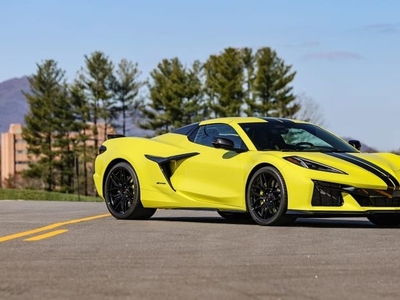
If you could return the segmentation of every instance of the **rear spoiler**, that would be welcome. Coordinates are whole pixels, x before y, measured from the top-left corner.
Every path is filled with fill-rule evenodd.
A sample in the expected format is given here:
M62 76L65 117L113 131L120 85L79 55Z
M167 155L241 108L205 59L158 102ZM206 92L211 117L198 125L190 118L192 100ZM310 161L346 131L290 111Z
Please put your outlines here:
M108 134L107 137L107 139L111 139L125 137L125 135L121 134Z

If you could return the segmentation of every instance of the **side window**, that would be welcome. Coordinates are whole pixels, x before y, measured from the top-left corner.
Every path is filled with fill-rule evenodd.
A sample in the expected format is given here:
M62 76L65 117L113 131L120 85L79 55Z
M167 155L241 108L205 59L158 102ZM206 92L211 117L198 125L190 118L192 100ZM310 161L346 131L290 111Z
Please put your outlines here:
M200 126L193 140L193 142L207 146L213 147L212 140L216 137L222 137L230 139L234 142L234 147L238 149L247 149L246 147L237 133L232 127L226 124L213 124L209 125Z

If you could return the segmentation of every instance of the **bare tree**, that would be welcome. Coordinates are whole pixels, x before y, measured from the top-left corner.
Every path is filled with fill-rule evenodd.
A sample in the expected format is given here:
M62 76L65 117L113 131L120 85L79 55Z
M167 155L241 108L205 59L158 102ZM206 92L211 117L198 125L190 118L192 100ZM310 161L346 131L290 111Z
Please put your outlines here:
M320 126L327 127L326 122L324 118L320 103L316 102L314 99L304 94L301 94L296 96L296 100L300 107L300 110L296 113L294 117L297 119L305 121L311 122Z

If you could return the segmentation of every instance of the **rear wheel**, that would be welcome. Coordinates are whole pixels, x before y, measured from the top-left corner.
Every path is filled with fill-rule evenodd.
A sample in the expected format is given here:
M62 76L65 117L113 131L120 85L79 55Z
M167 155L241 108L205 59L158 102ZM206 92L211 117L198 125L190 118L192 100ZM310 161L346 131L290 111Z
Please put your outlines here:
M246 199L248 210L254 221L260 225L285 225L293 223L296 218L291 216L285 215L287 208L287 189L283 178L280 172L275 167L263 167L254 173L250 180L248 185Z
M389 226L391 227L400 225L400 215L398 214L373 214L367 217L369 221L378 226Z
M104 196L107 207L110 213L117 219L149 219L156 211L156 209L150 208L144 208L140 200L140 188L137 176L131 165L125 162L120 162L113 166L106 176L104 187Z

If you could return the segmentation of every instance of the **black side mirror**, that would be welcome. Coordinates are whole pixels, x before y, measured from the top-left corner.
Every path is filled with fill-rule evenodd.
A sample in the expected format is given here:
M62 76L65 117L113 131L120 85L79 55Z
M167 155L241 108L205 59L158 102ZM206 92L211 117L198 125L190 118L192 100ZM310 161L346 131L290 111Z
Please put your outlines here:
M361 144L359 140L349 140L348 143L352 146L358 150L361 150Z
M220 148L230 150L234 149L234 142L227 138L217 137L212 140L212 145L216 148Z

